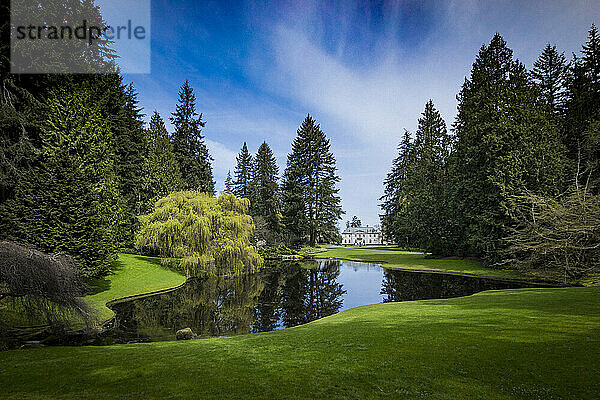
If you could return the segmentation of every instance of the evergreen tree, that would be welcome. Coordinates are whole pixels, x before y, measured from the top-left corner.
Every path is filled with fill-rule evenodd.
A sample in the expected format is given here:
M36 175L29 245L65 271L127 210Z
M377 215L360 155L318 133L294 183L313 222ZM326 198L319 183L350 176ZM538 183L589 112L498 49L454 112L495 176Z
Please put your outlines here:
M25 171L15 189L15 196L1 206L2 222L8 224L2 230L9 235L46 252L65 252L75 257L84 276L97 277L107 273L117 249L117 223L120 218L118 185L115 166L114 141L108 121L102 117L97 100L90 91L83 88L69 87L55 92L48 102L47 119L42 123L40 156L37 164Z
M412 242L410 239L410 229L404 225L405 220L397 217L406 205L406 182L408 175L409 168L412 162L412 146L413 146L409 132L405 130L404 134L398 148L398 156L393 160L391 170L384 181L384 194L380 199L382 202L381 207L383 211L382 222L383 232L387 239L403 247L410 247Z
M592 174L600 160L600 156L598 148L598 124L600 120L600 36L596 27L592 25L589 31L587 40L582 49L582 58L575 57L572 63L567 82L567 96L563 136L564 142L567 148L570 161L570 173L576 186L579 186L579 181ZM597 182L597 179L591 179L592 182ZM596 184L595 191L599 190Z
M292 144L292 151L288 156L287 165L283 176L282 193L284 224L289 241L293 244L308 244L313 246L319 241L328 241L337 240L338 235L336 225L343 212L341 208L336 184L340 179L336 173L335 159L330 150L330 143L321 128L311 116L307 115L298 130L297 135Z
M211 195L215 194L211 163L212 158L209 154L208 149L204 141L204 137L201 133L205 123L202 119L202 114L198 115L196 111L196 97L187 79L178 93L179 97L178 103L176 107L176 111L172 114L171 121L175 128L175 131L172 138L175 156L178 162L183 182L184 188L190 190L199 190L207 193Z
M137 96L132 85L124 84L122 76L115 74L97 74L93 75L75 76L64 82L60 86L71 85L75 87L81 87L96 99L98 111L106 122L113 138L114 148L114 162L118 188L120 193L119 199L121 214L118 220L118 241L121 247L132 248L134 235L139 226L137 215L141 214L143 203L143 170L145 157L147 153L147 142L144 131L141 111L138 105Z
M412 148L412 161L408 168L405 193L407 199L406 208L399 218L406 218L404 225L411 226L412 246L438 254L448 250L453 245L448 242L452 234L449 228L448 198L447 183L448 179L447 166L452 140L447 132L446 125L439 112L434 106L432 100L429 100L421 117L418 122L418 128Z
M234 186L230 171L228 171L227 176L225 180L225 191L230 192L228 193L233 193L233 188Z
M109 177L110 185L93 189L104 197L106 188L117 200L106 215L111 217L110 237L122 246L131 245L132 235L137 226L136 216L139 212L143 161L146 150L141 117L133 89L123 84L123 77L116 73L100 74L26 74L14 75L9 73L10 63L1 62L0 67L0 78L2 89L0 97L0 124L3 134L0 143L0 205L13 199L16 207L2 207L7 213L3 224L10 220L18 220L19 206L24 200L19 197L40 189L41 185L54 185L53 179L63 179L56 174L63 173L64 180L68 174L59 165L55 174L48 173L48 166L57 161L48 157L46 140L53 140L53 135L73 135L80 126L70 122L72 129L68 129L68 124L59 128L48 128L48 121L62 118L75 120L76 113L70 108L57 118L56 103L74 101L65 95L64 90L84 93L86 99L93 99L93 106L86 100L78 105L88 107L79 111L81 115L93 112L102 122L102 126L106 131L106 137L98 141L100 147L110 142L110 154L101 157L110 157L111 167ZM82 221L97 215L98 202L88 195L89 185L84 182L73 191L44 189L48 196L53 195L43 212L56 218L64 214L66 205L75 201L71 196L77 193L81 202L73 216L81 214ZM98 63L105 63L109 67L115 55L101 46L91 49L86 45L81 57L74 61L78 64L89 63L90 70L97 71ZM106 244L92 232L87 239L77 233L77 246L72 238L65 239L64 249L73 248L80 261L86 258L80 248L96 246L92 241ZM77 15L93 15L93 20L101 20L98 10L93 1L76 1L72 4L74 23ZM45 3L40 5L33 4L37 13L42 12L50 18L64 18L64 5ZM64 223L62 228L53 227L46 233L38 231L40 238L32 241L49 250L52 246L43 243L46 236L64 228L65 232L68 224ZM105 260L100 263L82 261L86 268L96 269L102 263L104 272L108 264L100 251L96 257ZM11 35L4 35L0 45L0 58L7 60L9 48L5 40ZM17 235L17 230L10 225L1 236ZM69 136L68 140L60 140L58 147L71 145L74 136ZM3 33L7 32L8 21L0 26ZM114 248L114 243L105 247L109 254ZM18 240L29 241L28 236L23 234ZM79 176L71 176L72 182L83 178ZM91 140L81 147L93 146ZM74 151L80 150L71 148L59 150ZM2 12L9 10L2 5ZM101 50L102 56L95 50Z
M512 53L501 36L496 34L488 46L483 45L472 68L470 78L466 79L458 96L458 114L454 127L457 139L451 174L454 179L453 195L453 206L459 213L458 230L463 236L456 250L489 257L492 261L502 246L501 239L505 237L511 223L509 198L513 195L527 190L536 193L556 193L561 184L560 179L563 175L563 153L557 134L540 106L538 91L530 81L523 65L512 58Z
M356 228L361 227L362 223L360 219L356 216L353 216L352 220L349 224L350 227L354 227Z
M159 199L166 196L170 193L181 190L183 186L180 173L179 166L175 158L171 141L163 120L156 110L152 116L146 134L148 145L148 153L144 163L143 182L144 202L143 213L150 212L155 202Z
M447 201L448 194L447 185L448 177L447 166L452 140L448 134L445 123L431 100L426 105L418 126L414 141L410 141L410 136L407 131L399 147L399 155L393 164L392 170L384 182L386 189L382 206L385 213L383 218L386 235L407 248L420 248L438 254L445 252L453 244L449 243L451 235L448 231L449 221L449 213Z
M43 119L44 103L36 98L26 89L18 86L11 75L6 75L2 80L3 93L0 97L0 145L0 204L12 197L17 184L26 170L35 163L38 155L39 141L39 123Z
M534 63L534 67L531 72L531 76L540 88L543 98L551 113L556 116L560 115L564 102L566 78L567 74L567 65L564 53L559 53L554 45L547 44L539 58Z
M592 86L597 89L600 84L600 35L596 26L592 24L588 32L588 41L583 45L582 54L583 54L582 59L589 75Z
M142 195L144 156L147 152L141 110L138 105L137 96L132 85L125 86L121 85L115 94L116 100L121 104L112 119L112 128L115 141L115 164L121 203L122 217L119 222L119 241L123 247L132 248L135 232L139 228L138 217L142 212Z
M251 185L251 215L264 218L272 237L279 235L281 228L281 210L279 196L278 175L279 171L274 154L266 142L262 142L253 161L253 171Z
M248 150L246 142L245 141L236 159L236 166L234 170L235 179L234 184L234 190L233 192L237 197L250 199L250 189L252 177L252 157Z

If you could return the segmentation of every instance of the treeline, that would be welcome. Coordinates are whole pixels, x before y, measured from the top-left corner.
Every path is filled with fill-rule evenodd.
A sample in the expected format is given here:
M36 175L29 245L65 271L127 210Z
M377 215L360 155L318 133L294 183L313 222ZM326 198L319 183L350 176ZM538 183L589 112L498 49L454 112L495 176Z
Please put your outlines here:
M209 154L201 133L204 122L195 110L195 98L192 89L187 82L182 86L176 110L171 117L175 132L169 134L161 117L155 112L146 130L133 86L126 85L119 73L90 75L14 75L9 73L9 62L4 59L1 72L0 123L3 134L0 144L0 229L2 238L24 242L45 252L64 252L74 256L85 277L105 275L118 249L132 248L135 234L139 227L138 216L148 212L156 200L173 191L192 188L215 194ZM2 56L7 56L5 47Z
M245 141L236 159L236 165L233 179L229 172L224 188L239 197L248 198L251 204L250 212L256 225L255 239L260 246L272 246L283 245L295 247L307 244L313 246L318 242L337 242L339 235L337 228L337 222L343 213L340 205L341 201L336 186L340 179L337 174L336 161L325 133L311 116L307 116L297 131L280 184L279 170L274 154L266 142L262 143L253 157L249 151Z
M598 206L600 145L600 35L593 24L580 56L574 55L570 63L555 47L548 44L530 72L516 59L502 37L497 33L488 45L482 46L458 96L458 113L450 132L431 100L427 103L414 136L406 131L398 147L398 154L384 183L385 190L382 202L384 231L388 238L402 246L420 248L438 255L474 256L483 258L489 265L521 266L532 269L559 269L570 277L576 277L597 267L600 262L600 227L596 215L600 215Z
M197 111L194 91L187 80L180 88L178 102L170 119L174 131L169 133L162 118L155 110L146 129L133 86L125 84L119 74L93 75L11 75L7 63L2 63L2 96L0 100L0 122L3 132L0 148L0 238L25 243L47 253L64 252L74 256L84 277L98 277L107 273L118 251L133 248L136 234L140 228L140 216L151 213L158 200L181 190L196 190L213 196L215 192L210 156L202 132L205 122ZM252 201L250 212L257 227L254 241L263 246L314 244L337 236L336 222L341 213L335 162L328 140L314 119L308 116L298 130L280 188L277 162L267 143L261 144L254 158L250 155L245 144L238 158L234 182L229 175L225 189Z

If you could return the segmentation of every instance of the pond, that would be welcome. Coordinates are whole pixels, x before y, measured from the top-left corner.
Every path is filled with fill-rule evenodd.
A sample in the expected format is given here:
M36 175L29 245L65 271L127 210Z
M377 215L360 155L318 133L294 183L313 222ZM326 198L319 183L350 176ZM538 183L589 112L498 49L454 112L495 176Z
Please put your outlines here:
M117 343L174 340L176 330L189 327L200 337L225 336L270 331L300 325L357 306L386 302L456 297L468 295L485 290L531 287L536 285L528 282L445 274L404 271L384 268L377 264L331 260L316 262L271 262L259 273L233 277L193 278L176 290L166 293L113 303L111 307L116 313L114 327L109 334Z

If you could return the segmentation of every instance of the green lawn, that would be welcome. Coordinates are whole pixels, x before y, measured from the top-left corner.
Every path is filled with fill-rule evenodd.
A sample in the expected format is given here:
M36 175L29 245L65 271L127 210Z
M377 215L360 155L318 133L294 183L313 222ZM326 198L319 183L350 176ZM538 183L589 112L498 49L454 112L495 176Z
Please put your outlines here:
M425 259L425 253L402 251L393 246L378 246L358 248L346 248L339 246L327 246L328 251L316 254L315 257L322 259L331 257L345 260L378 262L385 263L386 268L421 269L445 271L503 277L522 277L522 274L513 270L506 270L486 268L482 267L480 262L469 260L457 260Z
M600 287L583 288L529 289L485 292L463 298L380 304L356 308L301 326L280 331L227 338L100 347L56 347L0 352L0 398L21 399L145 399L149 398L214 399L301 399L411 398L446 399L595 399L600 391Z
M84 297L94 308L98 310L100 320L103 321L112 317L113 312L106 307L106 303L112 300L128 296L137 295L169 288L177 286L185 282L186 278L182 275L161 265L159 258L127 254L120 254L114 265L112 273L105 278L94 283L98 288L99 292L95 294Z
M99 324L111 318L115 314L105 306L107 302L123 297L142 294L155 291L162 290L177 286L185 282L185 276L162 266L159 258L120 253L111 270L111 274L104 278L92 282L91 286L96 293L83 298L96 310ZM0 307L0 318L10 326L26 326L42 324L42 321L30 320L26 319L21 311L17 308ZM74 318L71 323L71 329L79 329L83 327L83 322L78 318Z

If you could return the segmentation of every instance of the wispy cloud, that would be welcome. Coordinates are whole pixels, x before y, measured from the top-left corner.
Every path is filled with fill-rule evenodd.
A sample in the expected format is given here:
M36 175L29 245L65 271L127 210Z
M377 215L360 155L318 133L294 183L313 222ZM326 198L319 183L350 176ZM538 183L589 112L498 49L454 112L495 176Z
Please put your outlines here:
M233 167L235 164L236 152L228 148L222 143L209 139L205 139L210 154L214 160L212 165L213 169L213 174L217 182L217 187L215 188L219 191L224 189L224 180L229 169L233 175Z
M148 115L156 108L167 121L175 105L178 86L188 78L197 92L199 111L203 111L207 124L204 131L214 162L215 177L220 188L228 170L233 170L236 154L245 140L253 152L264 139L271 145L282 169L297 128L307 112L316 117L330 138L341 178L340 188L343 206L350 216L355 214L370 224L378 222L378 201L383 189L382 184L405 128L414 131L426 101L431 98L450 127L456 115L456 96L481 45L488 42L495 32L500 32L521 61L530 66L547 42L555 44L568 55L579 50L591 22L600 23L600 9L596 1L546 0L516 1L449 0L436 2L409 0L362 3L308 0L300 2L246 3L241 6L216 3L200 11L194 3L183 0L153 21L153 32L165 32L159 37L153 36L154 59L152 76L132 76L140 92L140 101ZM239 12L232 24L223 16ZM181 28L177 20L187 20L187 28Z
M489 41L495 32L501 32L515 51L515 56L530 66L547 41L551 41L566 49L578 50L595 15L600 15L600 8L589 3L574 4L566 1L546 2L515 2L448 1L437 4L433 23L436 29L423 29L418 38L418 46L409 42L398 21L403 21L402 13L411 11L398 6L401 2L391 2L377 38L379 45L358 49L354 42L355 59L347 57L355 33L348 29L353 10L340 17L340 24L324 25L319 7L309 6L301 17L291 23L287 20L274 26L267 38L268 50L253 55L260 58L260 68L251 68L255 63L251 60L249 67L260 88L296 103L314 114L332 139L332 146L338 157L343 204L349 214L359 214L371 224L377 221L378 199L382 192L382 184L404 129L414 131L426 101L431 98L450 127L456 115L456 97L480 46Z

